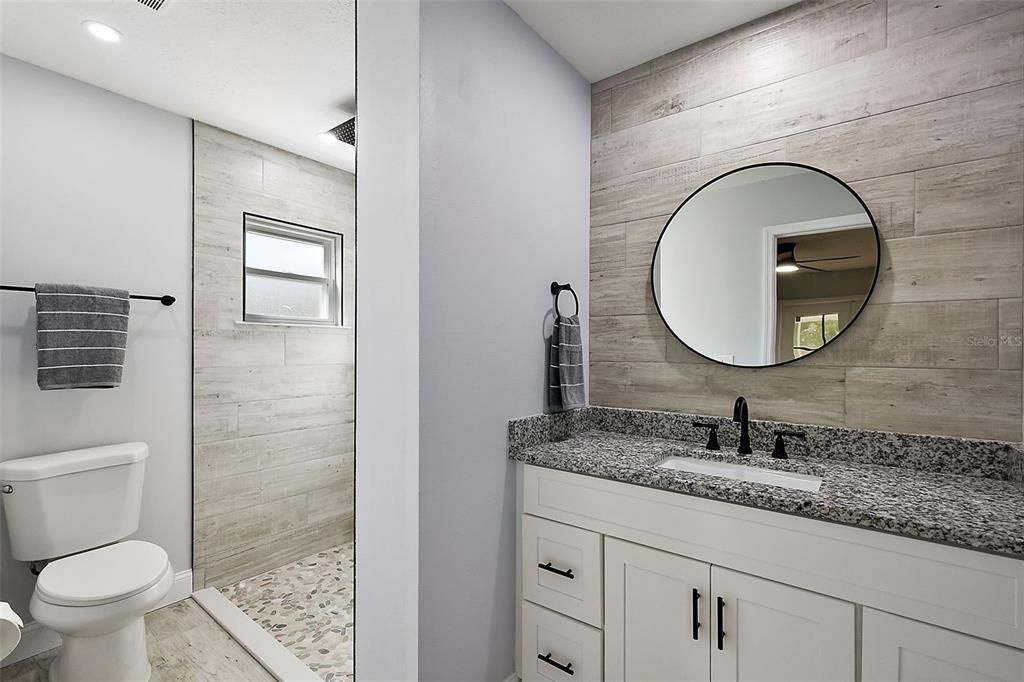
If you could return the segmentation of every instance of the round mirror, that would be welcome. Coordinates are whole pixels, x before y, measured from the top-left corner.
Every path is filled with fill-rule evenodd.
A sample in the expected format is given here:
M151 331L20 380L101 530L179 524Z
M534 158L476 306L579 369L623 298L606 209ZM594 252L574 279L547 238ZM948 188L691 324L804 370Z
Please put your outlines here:
M819 169L792 163L770 163L745 167L719 176L690 195L671 216L659 239L652 264L652 286L657 307L666 325L683 344L702 356L723 364L745 367L765 367L793 361L820 349L840 335L857 317L873 289L878 271L880 242L874 221L863 201L845 183Z

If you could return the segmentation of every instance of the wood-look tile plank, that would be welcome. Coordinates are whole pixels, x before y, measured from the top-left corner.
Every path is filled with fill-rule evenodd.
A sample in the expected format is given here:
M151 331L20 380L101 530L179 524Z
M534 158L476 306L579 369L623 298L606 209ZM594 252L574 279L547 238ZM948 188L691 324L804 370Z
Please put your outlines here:
M204 480L196 479L193 488L193 520L206 519L218 515L237 511L258 505L261 501L260 474L254 471L249 473L221 477Z
M601 187L618 178L633 173L675 163L700 156L701 150L701 110L694 108L672 115L662 117L627 129L596 136L591 141L591 187Z
M193 249L195 255L203 255L227 257L241 260L242 255L242 239L243 225L241 216L231 220L225 218L194 213Z
M308 496L309 512L309 522L313 524L329 524L335 527L340 534L350 535L354 530L353 479L349 479L345 484L319 488L310 492Z
M1024 242L1020 226L887 240L884 245L878 281L872 298L872 302L944 301L1018 297L1022 289L1022 252Z
M928 103L796 135L786 139L786 159L824 168L847 181L852 181L947 165L994 156L1021 152L1024 121L1024 84L1018 82Z
M343 394L350 390L354 382L354 368L352 364L339 365L312 365L196 368L193 375L193 396L196 401L207 402L238 402L319 395Z
M888 0L887 37L889 46L893 46L1022 7L1022 0L954 0L950 1L928 0Z
M240 187L258 191L263 187L263 158L252 150L231 143L226 133L214 136L206 135L197 130L194 147L194 176Z
M241 403L238 407L238 431L241 436L259 435L346 423L352 421L354 416L354 396L350 393L345 395L302 397Z
M625 224L626 252L626 265L630 267L635 266L651 266L657 242L670 216L664 215L637 221L633 221Z
M259 498L263 503L309 493L320 488L339 489L352 482L354 475L354 461L353 452L343 455L321 458L281 467L266 468L260 471Z
M1024 160L1020 153L920 171L916 173L916 216L915 230L918 235L1024 224Z
M238 423L237 404L196 404L193 409L193 437L196 443L204 443L224 440L236 436L238 432Z
M194 366L198 368L241 366L283 365L285 360L285 344L284 333L278 331L228 330L205 330L199 329L194 334L193 350L194 354Z
M237 324L243 318L242 281L242 262L240 258L214 255L196 250L193 260L193 324L195 329L203 330L231 332L237 329ZM241 222L237 228L241 232ZM197 230L202 229L197 224Z
M612 89L612 131L621 130L833 64L885 48L885 0L850 0L736 41L679 65Z
M998 348L976 341L985 338L995 338L999 318L996 300L974 300L866 305L856 321L826 347L802 360L801 364L839 366L993 369L999 368Z
M704 106L701 113L701 148L704 153L711 153L817 129L927 102L1024 79L1024 13L1024 9L834 65Z
M912 172L850 183L851 187L864 201L875 221L878 229L884 239L914 236L915 190L915 178Z
M206 586L221 587L279 567L284 564L335 546L352 539L352 529L350 525L329 522L295 529L265 537L261 545L226 549L207 558Z
M591 86L592 97L605 93L609 93L612 88L649 75L652 71L652 62L649 61L605 78L594 83Z
M199 178L195 183L193 204L196 215L229 221L242 221L242 214L246 212L342 234L352 234L354 226L354 211L345 205L312 205L296 199L291 200L257 191L207 179Z
M263 177L263 192L272 197L278 197L289 202L300 202L307 205L318 207L324 211L353 215L355 206L354 177L350 175L343 181L339 181L337 177L326 174L318 168L313 171L303 170L265 159Z
M1022 321L1022 301L1019 297L1015 299L1001 299L998 306L999 320L998 343L999 369L1016 370L1022 369L1022 343L1024 343L1024 325Z
M644 266L594 272L591 276L591 302L590 313L592 317L614 315L648 315L657 313L650 285L650 268Z
M700 364L597 362L591 364L591 404L604 406L678 411L699 414L730 414L736 397L742 394L749 400L759 418L801 423L842 424L844 420L844 369L837 368L785 366L765 369L739 369L709 363Z
M354 335L350 329L340 329L324 330L318 333L310 330L293 328L285 331L285 363L290 366L303 365L351 365L354 361Z
M150 658L153 669L153 682L189 682L222 681L271 682L275 679L239 644L211 620L210 624L188 629L166 639L154 641L150 649Z
M727 171L750 164L785 160L785 141L778 141L727 151L625 176L609 186L591 189L591 226L597 226L618 223L671 214L688 195L705 183Z
M1021 440L1021 375L1020 371L880 368L849 368L847 372L846 395L847 427L1017 441Z
M803 0L776 11L692 44L688 45L655 58L649 62L651 73L675 67L699 57L719 50L737 41L784 25L809 15L839 4L845 0Z
M311 428L198 444L195 449L194 476L196 481L203 481L297 463L320 458L352 453L354 449L354 430L352 422L324 427Z
M626 265L626 224L619 224L596 226L590 230L590 267L592 272L611 269L621 268Z
M306 523L307 506L305 496L301 495L295 497L272 501L260 505L196 520L194 524L194 555L204 558L227 549L261 545L268 536L292 531Z
M625 315L623 316L591 316L590 321L590 339L591 349L590 358L592 362L605 361L623 361L628 362L665 361L665 341L666 329L659 315Z
M602 135L611 132L611 94L609 90L605 90L592 95L591 110L591 124L592 136Z
M666 361L674 363L705 364L713 362L694 351L678 340L674 334L669 330L666 337Z

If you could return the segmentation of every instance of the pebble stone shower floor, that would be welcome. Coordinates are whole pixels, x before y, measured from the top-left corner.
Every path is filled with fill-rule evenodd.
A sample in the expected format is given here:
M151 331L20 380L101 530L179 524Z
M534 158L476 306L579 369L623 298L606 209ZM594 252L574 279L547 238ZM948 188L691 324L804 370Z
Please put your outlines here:
M349 542L220 589L224 596L273 636L326 682L351 682L353 678L353 608L354 590L353 543Z

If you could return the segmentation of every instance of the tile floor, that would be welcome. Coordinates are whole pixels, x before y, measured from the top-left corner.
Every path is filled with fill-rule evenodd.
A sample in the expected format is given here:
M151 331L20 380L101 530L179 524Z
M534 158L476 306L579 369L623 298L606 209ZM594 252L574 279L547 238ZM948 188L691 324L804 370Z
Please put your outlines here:
M274 678L190 598L148 614L145 619L150 660L153 672L150 682L273 682ZM55 649L0 669L0 679L4 682L46 682L48 678L47 668L59 649Z
M234 604L260 625L327 682L351 682L353 671L353 543L350 542L221 589L221 592Z

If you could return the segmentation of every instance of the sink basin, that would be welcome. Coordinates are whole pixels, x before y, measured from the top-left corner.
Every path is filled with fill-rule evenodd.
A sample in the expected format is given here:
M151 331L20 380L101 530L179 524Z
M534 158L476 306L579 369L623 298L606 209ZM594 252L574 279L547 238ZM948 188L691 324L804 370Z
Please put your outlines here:
M660 462L657 466L662 468L759 483L790 489L818 492L823 479L812 475L768 469L738 464L686 457L672 456Z

